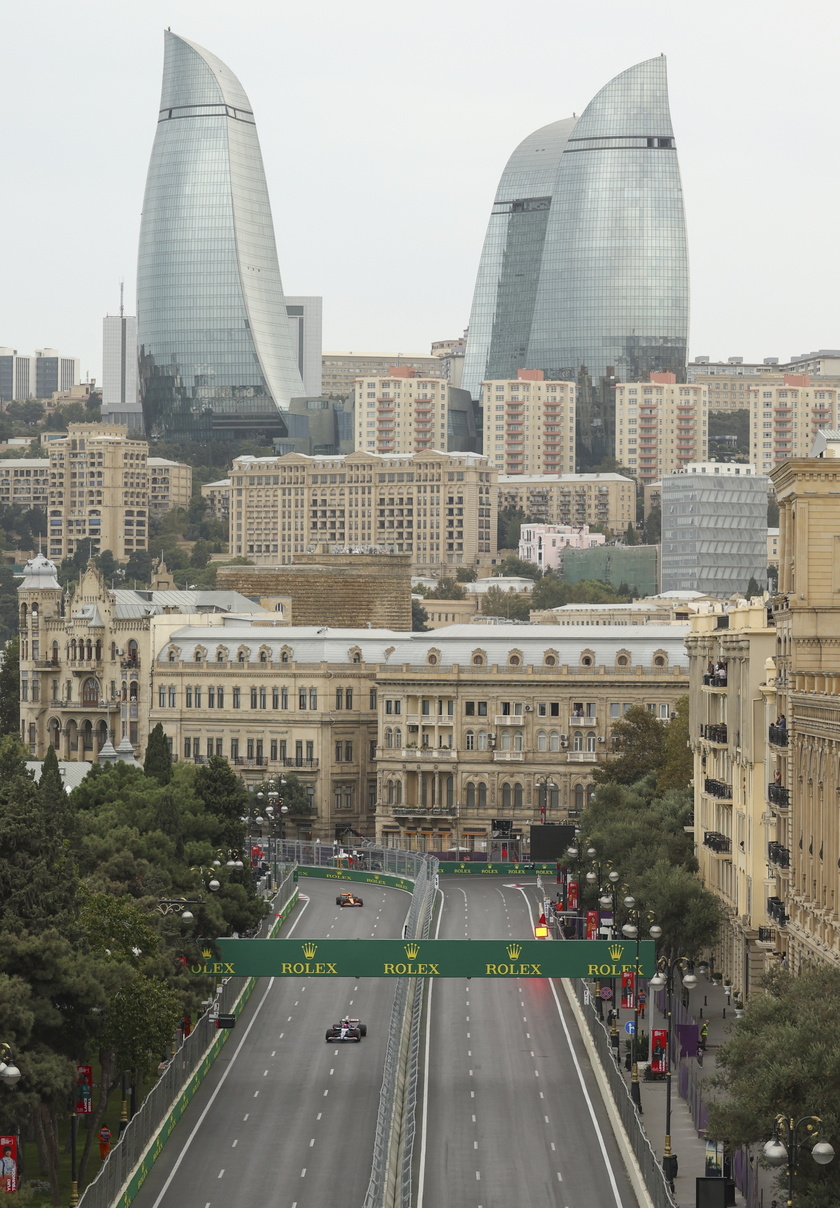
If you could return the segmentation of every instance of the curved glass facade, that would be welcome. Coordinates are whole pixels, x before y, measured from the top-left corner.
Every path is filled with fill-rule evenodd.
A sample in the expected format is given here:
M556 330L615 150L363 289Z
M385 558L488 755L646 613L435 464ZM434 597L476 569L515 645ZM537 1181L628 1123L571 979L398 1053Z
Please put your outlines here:
M241 84L225 64L196 44L166 31L161 107L146 185L139 244L137 315L142 397L147 434L173 438L246 437L257 431L286 434L280 410L304 391L297 364L279 270L269 200L253 112Z
M585 468L612 452L613 382L646 379L650 371L670 371L685 381L689 312L688 256L682 192L667 93L666 60L663 56L640 63L619 75L598 93L569 132L560 153L542 237L538 284L527 304L528 344L512 373L497 374L492 354L470 380L471 389L486 376L514 377L516 368L542 369L548 378L577 382L578 460ZM523 313L513 304L504 314L498 306L492 323L512 333L514 346L522 329ZM478 323L477 356L480 361L483 333L479 293L485 261L499 258L487 235L473 308ZM529 283L534 268L528 258L521 268L505 263L507 276Z

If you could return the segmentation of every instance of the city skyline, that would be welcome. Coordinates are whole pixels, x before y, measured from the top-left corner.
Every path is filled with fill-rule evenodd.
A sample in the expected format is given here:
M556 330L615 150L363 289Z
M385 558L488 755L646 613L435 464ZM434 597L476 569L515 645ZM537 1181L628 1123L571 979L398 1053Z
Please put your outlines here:
M574 111L628 64L667 54L673 123L678 133L692 263L692 355L782 358L840 342L828 293L840 251L823 233L831 229L834 167L823 155L832 140L830 80L839 35L824 3L808 0L793 15L782 3L706 6L703 22L654 0L629 10L608 0L594 13L560 12L541 0L527 0L515 24L497 2L483 8L480 26L433 2L425 22L435 45L417 36L411 17L367 0L352 13L327 0L318 15L286 14L255 0L238 9L235 23L221 3L185 1L176 14L175 32L217 51L244 81L258 118L285 288L292 294L324 296L324 349L423 354L432 340L458 336L466 325L488 208L503 163L523 134ZM121 278L132 300L143 181L153 132L148 117L158 104L161 30L173 22L171 8L154 0L135 11L94 0L79 15L47 0L9 15L9 44L38 47L38 88L32 90L26 55L9 56L6 73L11 95L28 95L26 110L7 124L6 151L24 185L7 191L1 204L10 240L0 312L0 342L25 351L45 345L78 350L83 368L101 379L101 318L113 310ZM778 163L794 153L812 184L778 178ZM468 49L478 71L456 71ZM395 267L412 288L395 287Z

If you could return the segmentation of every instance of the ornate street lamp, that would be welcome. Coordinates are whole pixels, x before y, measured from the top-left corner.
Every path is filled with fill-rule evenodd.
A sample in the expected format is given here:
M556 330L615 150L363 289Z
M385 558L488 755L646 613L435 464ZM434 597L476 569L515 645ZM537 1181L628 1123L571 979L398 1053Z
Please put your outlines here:
M693 972L693 962L685 957L663 956L657 959L657 972L648 984L653 989L667 988L667 1000L666 1099L666 1131L662 1165L665 1178L673 1192L677 1169L677 1157L672 1153L671 1136L671 1116L673 1033L673 1014L672 1007L674 976L678 969L681 973L683 987L690 990L697 985L697 979Z
M634 1026L631 1038L631 1098L638 1112L642 1114L641 1094L638 1073L638 1035L640 1014L639 1013L639 976L641 925L643 919L651 920L653 915L645 915L637 907L636 900L630 894L624 898L623 903L628 912L628 921L622 926L622 933L626 938L635 940L634 984ZM655 941L661 937L663 929L653 922L649 927L649 934Z
M14 1062L11 1047L6 1043L0 1043L0 1079L8 1087L13 1088L21 1078L21 1072Z
M765 1144L763 1152L768 1163L776 1168L786 1165L788 1186L786 1203L790 1207L793 1203L794 1176L798 1170L802 1152L810 1152L812 1159L820 1166L828 1165L836 1155L833 1146L826 1141L818 1141L809 1148L804 1142L815 1140L820 1135L821 1118L814 1115L796 1119L780 1114L775 1117L772 1139Z

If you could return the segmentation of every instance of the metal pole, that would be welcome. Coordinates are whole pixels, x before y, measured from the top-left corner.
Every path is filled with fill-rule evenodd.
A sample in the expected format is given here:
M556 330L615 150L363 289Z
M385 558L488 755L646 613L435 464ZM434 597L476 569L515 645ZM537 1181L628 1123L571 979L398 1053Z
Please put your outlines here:
M633 977L634 997L634 1028L631 1038L631 1098L639 1114L643 1114L638 1073L638 1044L639 1010L638 994L640 929L641 917L637 912L636 949L636 957Z
M70 1208L74 1208L78 1203L77 1157L76 1140L77 1118L75 1110L71 1116L70 1142L71 1140L71 1175Z
M128 1109L126 1091L126 1072L123 1071L121 1077L121 1102L119 1126L118 1131L118 1135L122 1135L123 1132L128 1123Z
M672 1083L672 1006L674 966L669 964L667 979L667 1035L666 1058L666 1128L663 1158L663 1173L672 1191L674 1190L674 1182L676 1175L676 1157L672 1154L671 1143L671 1105Z

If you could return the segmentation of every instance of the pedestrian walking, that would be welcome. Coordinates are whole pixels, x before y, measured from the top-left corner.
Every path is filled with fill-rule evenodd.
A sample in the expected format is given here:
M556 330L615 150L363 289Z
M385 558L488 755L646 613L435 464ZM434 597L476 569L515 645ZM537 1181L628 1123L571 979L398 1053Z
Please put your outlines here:
M107 1124L103 1124L98 1133L100 1157L103 1162L106 1159L110 1151L111 1131Z
M699 1048L701 1052L705 1052L707 1044L708 1030L708 1021L704 1021L700 1029L699 1042Z

